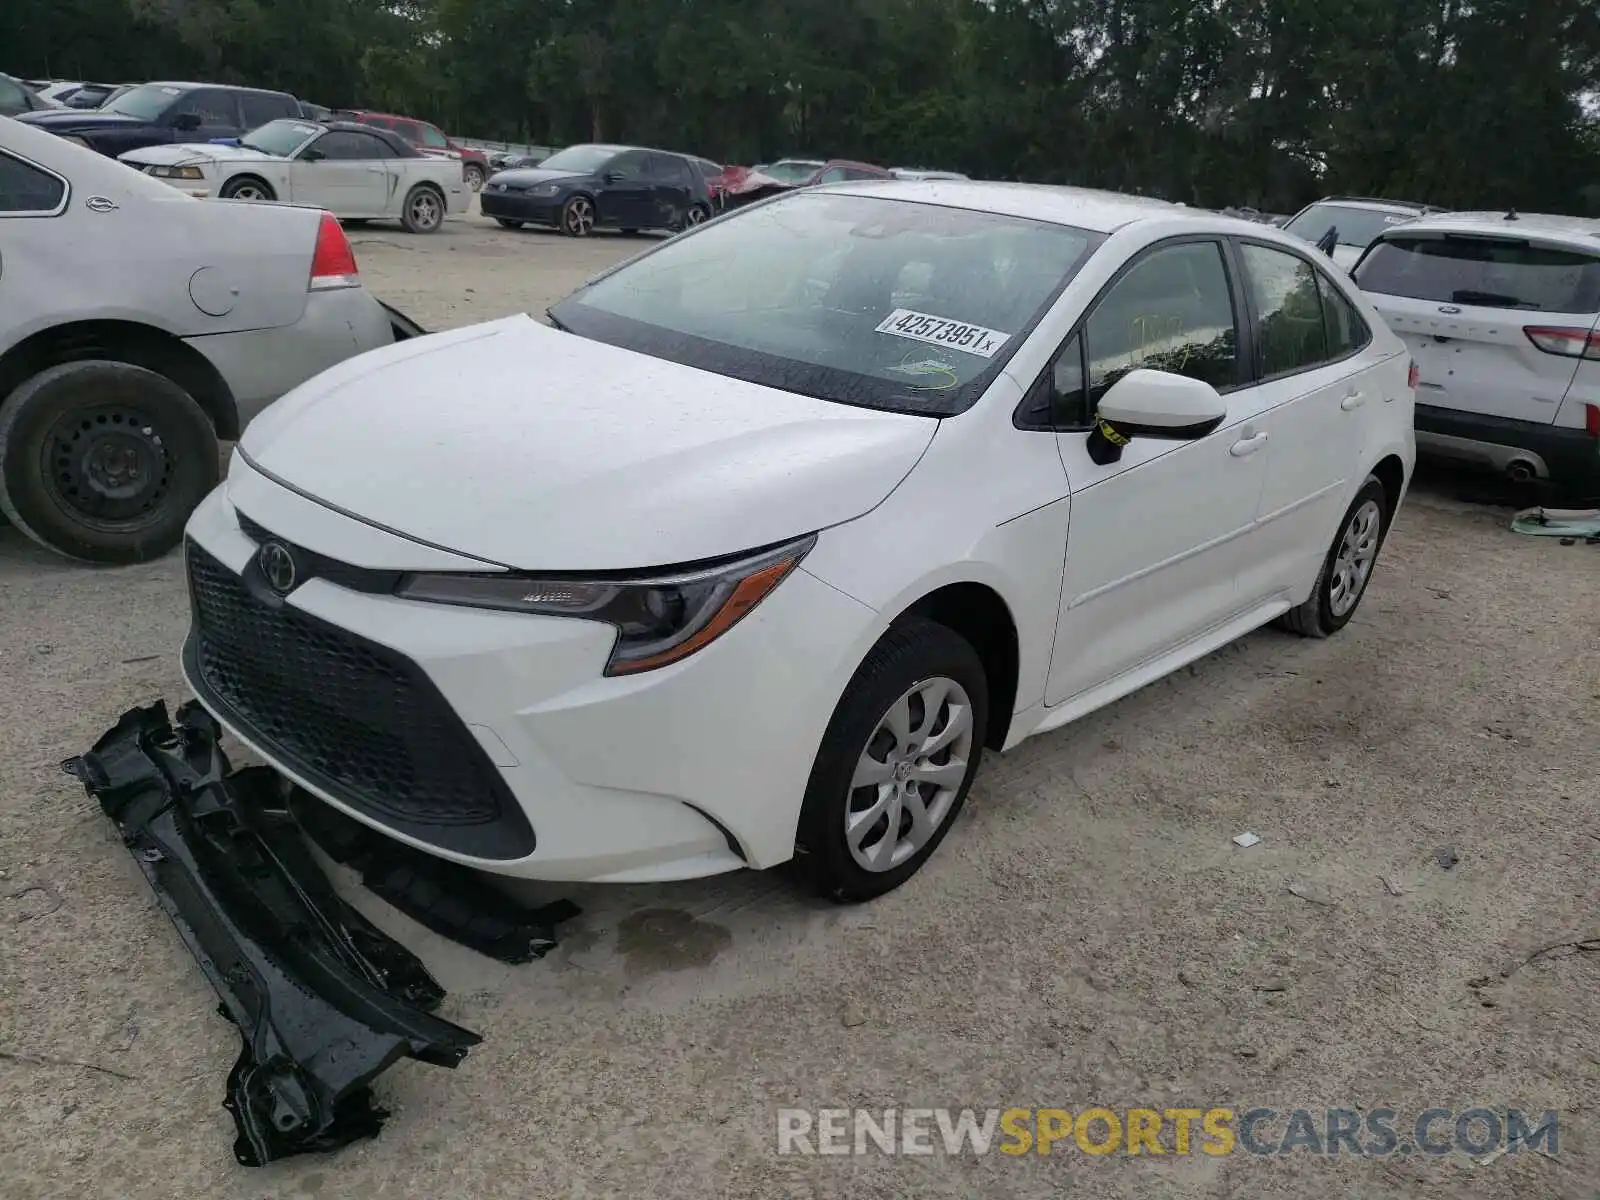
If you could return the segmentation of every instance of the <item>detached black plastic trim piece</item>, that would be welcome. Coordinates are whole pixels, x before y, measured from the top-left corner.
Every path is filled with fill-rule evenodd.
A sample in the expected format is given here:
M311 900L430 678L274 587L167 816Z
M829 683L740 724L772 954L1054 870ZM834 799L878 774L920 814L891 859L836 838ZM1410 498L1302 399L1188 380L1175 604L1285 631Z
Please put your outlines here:
M218 745L219 726L192 701L179 709L173 725L162 702L128 712L84 755L61 764L97 799L116 827L181 936L221 999L220 1012L237 1026L244 1042L223 1100L238 1127L234 1154L241 1164L258 1165L295 1154L331 1150L378 1132L388 1113L373 1103L370 1082L403 1057L454 1068L481 1037L431 1014L445 994L418 959L340 899L312 856L285 804L283 780L268 768L252 767L233 772Z

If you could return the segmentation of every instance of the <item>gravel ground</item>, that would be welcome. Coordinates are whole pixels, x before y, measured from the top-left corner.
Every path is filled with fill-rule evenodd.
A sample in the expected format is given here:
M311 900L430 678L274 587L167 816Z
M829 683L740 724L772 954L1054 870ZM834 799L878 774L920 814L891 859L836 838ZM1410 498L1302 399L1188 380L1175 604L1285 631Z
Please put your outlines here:
M959 825L917 880L874 905L845 909L810 902L775 874L654 887L529 889L532 898L569 895L586 909L547 960L505 968L431 936L352 886L355 902L419 952L450 991L444 1013L486 1037L455 1073L404 1062L377 1085L394 1118L377 1140L252 1171L231 1163L232 1123L219 1104L237 1037L100 811L57 769L135 703L184 697L174 657L187 620L178 559L102 572L65 564L0 529L0 1190L6 1197L591 1196L1093 1196L1595 1196L1600 1193L1600 954L1559 952L1513 971L1540 947L1600 935L1600 550L1512 536L1506 510L1461 502L1450 479L1413 490L1357 618L1338 638L1312 643L1265 630L1064 730L987 763ZM1517 1153L1479 1167L1466 1157L1088 1157L1063 1142L1052 1155L810 1158L776 1154L777 1107L896 1106L1396 1108L1516 1107L1560 1113L1559 1154ZM474 216L429 239L372 229L355 238L367 285L434 329L541 307L643 241L505 232ZM1228 840L1247 828L1263 839L1247 851Z

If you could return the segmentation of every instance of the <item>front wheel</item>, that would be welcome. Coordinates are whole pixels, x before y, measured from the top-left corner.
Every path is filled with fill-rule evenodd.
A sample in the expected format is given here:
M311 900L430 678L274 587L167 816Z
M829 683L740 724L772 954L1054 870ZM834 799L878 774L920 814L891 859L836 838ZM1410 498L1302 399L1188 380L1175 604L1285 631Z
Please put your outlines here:
M228 180L219 190L217 198L259 202L268 202L276 200L275 192L265 181L252 176L241 176Z
M1280 627L1306 637L1324 638L1340 630L1351 620L1367 586L1387 531L1390 503L1381 481L1369 475L1343 518L1309 599L1279 618Z
M427 234L436 232L442 225L445 213L445 203L443 195L431 185L419 184L411 189L405 199L402 211L402 224L407 231L414 234Z
M988 715L988 685L983 665L972 645L947 627L914 617L892 627L871 650L846 689L823 738L806 791L797 835L797 867L819 893L841 902L862 902L889 892L909 879L936 850L962 807L981 758Z
M484 170L476 164L469 164L464 167L463 175L464 181L470 190L474 192L480 191L485 180Z
M593 201L588 196L578 195L569 199L563 207L561 215L561 230L565 235L575 237L586 237L590 235L595 225L595 213Z
M50 367L27 380L0 403L0 510L30 538L63 555L99 564L128 564L156 558L179 544L188 516L219 480L218 444L209 420L189 393L164 375L116 361L81 360Z

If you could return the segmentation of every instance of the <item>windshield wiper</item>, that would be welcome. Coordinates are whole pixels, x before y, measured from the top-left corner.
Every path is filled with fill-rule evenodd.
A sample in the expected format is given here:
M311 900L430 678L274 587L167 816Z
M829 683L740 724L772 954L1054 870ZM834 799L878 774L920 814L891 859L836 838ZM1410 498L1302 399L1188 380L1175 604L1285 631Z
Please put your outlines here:
M1454 303L1538 310L1538 305L1529 303L1511 295L1467 289L1452 291L1450 299Z

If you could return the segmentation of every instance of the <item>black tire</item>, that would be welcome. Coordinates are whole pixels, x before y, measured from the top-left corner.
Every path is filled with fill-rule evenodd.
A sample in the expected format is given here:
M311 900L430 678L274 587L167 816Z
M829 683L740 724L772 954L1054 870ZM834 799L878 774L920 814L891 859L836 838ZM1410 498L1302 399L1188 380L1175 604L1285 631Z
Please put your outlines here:
M640 232L638 228L624 228L619 231L624 235L629 237L636 236Z
M440 190L432 184L423 183L414 186L407 194L402 206L401 223L407 232L418 235L435 233L442 228L447 210L446 199Z
M277 199L275 191L264 179L250 175L241 175L230 179L218 190L219 199L246 199L256 201L273 201ZM245 195L240 193L258 193Z
M128 564L156 558L178 545L190 513L220 480L217 437L208 418L190 394L165 376L140 367L104 360L82 360L51 367L25 381L0 403L0 510L29 537L62 555L98 564Z
M983 664L971 644L947 627L918 617L897 622L872 648L846 688L823 737L807 787L798 828L795 866L807 884L820 894L841 903L865 901L887 893L908 880L935 851L959 815L981 760L988 716L988 686ZM870 788L850 788L859 763L892 706L919 682L940 677L953 681L966 691L972 724L966 771L937 828L923 845L897 865L884 870L867 870L853 855L845 835L846 816L870 800ZM910 820L897 804L892 811Z
M590 236L596 223L595 205L592 197L580 193L569 198L563 206L560 221L560 230L563 235L578 238ZM579 220L579 213L587 212L587 221Z
M1374 476L1369 475L1355 498L1341 519L1310 596L1305 602L1280 616L1276 623L1279 627L1304 637L1325 638L1337 632L1349 623L1358 608L1368 586L1387 533L1390 517L1390 502L1383 484ZM1335 566L1358 513L1375 503L1377 511L1376 541L1366 572L1361 578L1352 604L1338 612L1334 594L1337 576Z
M363 218L340 218L340 223L343 227L350 228L363 228L369 225L371 219Z
M485 174L483 168L474 163L469 163L463 169L463 181L473 193L480 191L485 181Z
M523 228L524 221L504 218L495 218L498 224L505 228L513 230Z

